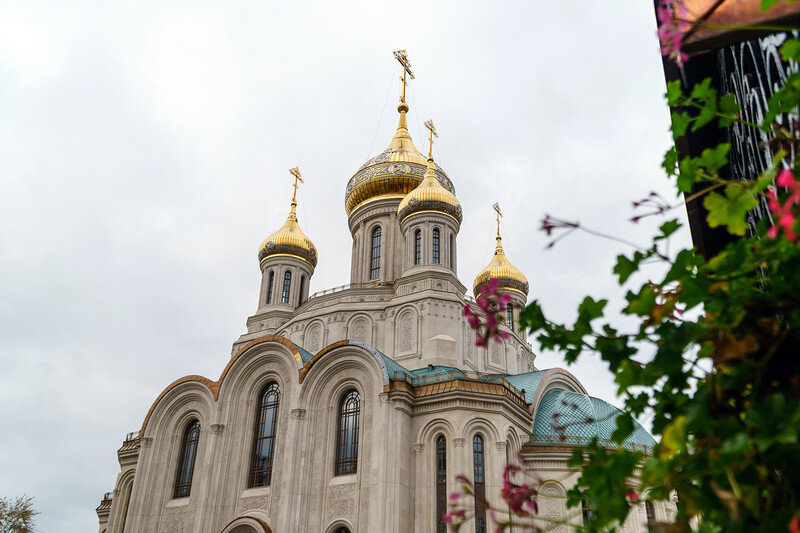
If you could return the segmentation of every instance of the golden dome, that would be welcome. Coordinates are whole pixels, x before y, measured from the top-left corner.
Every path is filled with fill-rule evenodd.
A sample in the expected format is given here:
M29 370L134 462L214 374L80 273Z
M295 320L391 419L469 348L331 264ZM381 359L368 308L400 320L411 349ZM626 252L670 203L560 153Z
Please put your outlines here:
M398 214L400 221L414 213L426 211L438 211L450 215L460 223L462 219L462 208L456 196L441 185L436 177L435 164L431 157L427 162L427 170L421 183L404 197L398 207Z
M283 226L277 231L269 236L260 246L258 255L260 263L270 256L281 255L288 255L296 257L306 261L314 268L317 263L317 251L314 245L311 241L301 230L297 222L296 209L297 202L293 200L291 204L290 212Z
M497 242L496 249L493 257L489 264L481 271L475 279L473 286L473 290L476 297L480 296L481 288L493 278L497 278L499 282L498 288L507 291L515 291L527 297L529 286L528 280L521 271L510 262L503 251L500 234L496 238Z
M394 198L401 199L420 184L427 169L427 158L414 146L407 127L406 114L409 110L407 103L402 103L397 107L400 114L399 124L390 144L383 152L367 161L348 182L345 201L345 209L348 216L359 206L371 200L379 198ZM455 188L439 165L433 164L436 177L443 187L451 193L455 195Z

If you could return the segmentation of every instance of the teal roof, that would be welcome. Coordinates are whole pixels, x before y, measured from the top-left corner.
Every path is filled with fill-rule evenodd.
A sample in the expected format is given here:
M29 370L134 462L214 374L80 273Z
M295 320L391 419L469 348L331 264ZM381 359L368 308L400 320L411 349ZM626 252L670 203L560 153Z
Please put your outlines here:
M296 349L297 348L302 360L304 363L310 361L314 355L300 347L295 344Z
M547 370L541 370L539 371L529 372L521 374L509 375L503 375L504 378L516 388L521 391L524 389L525 393L525 399L526 403L531 404L537 388Z
M381 352L376 350L378 354L382 357L386 365L389 376L391 381L401 380L404 373L408 377L411 373L407 369L392 359Z
M593 438L609 440L616 427L616 417L621 416L628 416L612 405L600 399L583 394L559 389L551 389L545 393L537 407L531 440L531 444L550 444L585 445ZM628 447L644 446L651 447L656 444L655 439L634 419L634 431L626 440L623 446ZM555 430L553 426L564 426L562 439L562 433ZM607 441L602 445L610 445ZM588 417L591 421L587 422Z
M434 365L430 365L426 367L410 371L409 373L416 377L442 373L452 371L460 371L454 367Z

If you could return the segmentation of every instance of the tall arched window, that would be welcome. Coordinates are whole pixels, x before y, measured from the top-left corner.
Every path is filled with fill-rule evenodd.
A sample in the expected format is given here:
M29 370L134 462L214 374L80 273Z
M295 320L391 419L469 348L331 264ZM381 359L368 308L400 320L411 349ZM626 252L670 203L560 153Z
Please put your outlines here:
M595 515L595 511L594 506L591 502L591 499L584 498L581 502L583 521L584 527L588 528L590 522L594 519Z
M486 516L485 501L485 479L484 456L484 442L483 438L480 434L476 434L473 439L473 454L475 502L476 533L480 531L482 533L485 531ZM482 524L483 529L478 528Z
M267 295L266 304L270 304L272 300L274 281L274 269L269 272L268 280Z
M272 382L263 389L260 395L256 413L253 450L249 480L249 487L270 486L274 456L276 431L280 394L279 384Z
M370 279L377 279L380 275L381 244L381 227L377 226L372 230L371 247Z
M645 503L647 523L648 528L654 527L656 518L655 515L655 510L653 502L647 500Z
M284 304L289 304L289 297L291 281L292 273L288 269L285 273L282 294L282 298L281 302Z
M298 304L303 303L304 294L306 279L305 275L301 275L298 294Z
M436 442L436 515L437 533L447 533L447 526L442 517L447 511L446 507L447 503L446 478L446 438L442 435L438 435Z
M506 306L506 316L507 324L508 328L512 331L514 331L514 322L513 309L513 305L509 302Z
M357 469L358 445L360 406L360 396L357 390L351 390L344 395L340 403L337 437L337 449L335 469L335 475L343 475L356 473Z
M193 473L200 433L200 422L194 419L185 430L182 441L181 454L178 466L178 472L176 478L174 494L174 498L188 497L190 495Z
M435 265L440 263L440 232L438 228L434 228L432 234L432 261Z
M419 229L415 231L415 247L414 264L416 265L421 263L422 247L421 231Z

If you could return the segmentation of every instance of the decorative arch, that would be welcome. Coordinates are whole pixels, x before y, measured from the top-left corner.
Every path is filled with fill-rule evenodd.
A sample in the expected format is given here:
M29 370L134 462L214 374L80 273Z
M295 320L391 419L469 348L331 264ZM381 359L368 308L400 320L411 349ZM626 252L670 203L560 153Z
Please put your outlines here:
M266 514L260 511L253 510L242 516L236 518L230 522L223 528L222 533L272 533L272 529L268 526Z
M488 420L484 418L473 418L466 421L461 432L462 435L469 440L471 440L475 433L481 432L488 443L497 442L503 440L494 425Z
M552 526L553 522L567 519L566 496L567 491L563 485L557 480L546 480L540 486L537 498L537 504L539 508L539 515L542 520L541 524L543 527ZM567 531L567 526L562 524L551 530L557 533L563 533Z
M325 533L336 533L342 528L347 528L351 532L357 531L350 521L345 519L339 518L331 522L325 529Z
M380 374L383 387L388 390L389 384L389 378L388 369L385 361L382 355L373 347L365 343L355 340L343 340L332 343L318 352L312 359L308 361L300 371L300 384L304 381L312 369L323 357L327 358L333 356L333 352L342 347L346 346L358 348L350 353L357 353L369 355L369 358L377 364Z
M350 318L347 325L347 332L346 336L350 339L362 342L363 343L368 344L372 342L372 332L373 322L371 317L364 313L357 313Z
M419 317L417 309L412 306L405 306L398 311L395 326L395 353L399 356L419 353Z
M204 376L198 375L185 376L174 381L163 390L152 404L145 417L139 432L139 437L143 436L150 420L160 403L182 393L187 388L192 389L202 394L208 394L212 404L217 401L221 388L225 381L226 376L240 359L244 359L251 348L266 343L275 343L285 346L294 358L296 368L300 370L303 366L302 357L298 348L294 343L284 337L277 335L266 335L249 342L233 355L217 381L213 382Z
M451 441L456 435L455 430L450 421L443 418L437 418L430 421L421 428L417 436L417 442L422 444L431 445L439 434L443 434L448 441Z
M303 339L304 347L313 354L318 352L325 346L327 329L322 321L318 319L310 321L304 332Z

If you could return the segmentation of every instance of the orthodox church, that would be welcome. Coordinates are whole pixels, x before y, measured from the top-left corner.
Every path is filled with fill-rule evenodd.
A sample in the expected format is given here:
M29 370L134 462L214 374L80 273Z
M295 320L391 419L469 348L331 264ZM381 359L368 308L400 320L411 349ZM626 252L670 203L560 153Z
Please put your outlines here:
M352 243L350 284L309 295L309 283L317 265L317 249L298 226L296 191L302 175L292 168L295 190L284 225L262 242L257 255L261 275L256 312L246 320L247 331L233 343L232 354L217 380L190 374L169 384L154 401L138 431L129 434L118 451L120 470L113 491L106 494L97 510L100 532L229 533L307 532L335 533L394 532L444 532L447 495L458 488L455 478L460 473L474 480L476 491L498 507L504 466L519 457L543 480L538 501L541 519L555 531L568 531L592 518L591 502L578 509L566 507L565 494L580 474L566 464L572 449L596 437L608 448L619 410L589 395L577 378L562 368L537 369L533 351L516 322L530 292L526 276L505 256L499 224L493 258L474 280L472 293L478 298L494 277L511 299L499 329L508 335L481 348L463 315L464 306L478 307L456 274L462 209L452 180L428 152L427 158L414 145L407 126L406 81L413 75L404 51L394 53L404 68L397 129L386 150L364 163L347 182L344 201ZM668 520L675 511L675 502L646 502L621 527L628 533L647 531L648 522ZM563 405L575 405L596 422L569 425L564 436L553 432L553 413ZM479 499L464 529L482 533L491 529L491 520ZM650 451L654 441L639 424L624 446ZM431 147L436 132L428 121Z

